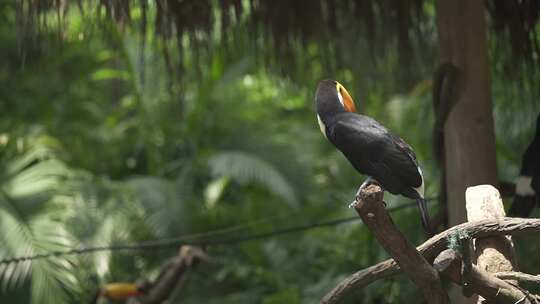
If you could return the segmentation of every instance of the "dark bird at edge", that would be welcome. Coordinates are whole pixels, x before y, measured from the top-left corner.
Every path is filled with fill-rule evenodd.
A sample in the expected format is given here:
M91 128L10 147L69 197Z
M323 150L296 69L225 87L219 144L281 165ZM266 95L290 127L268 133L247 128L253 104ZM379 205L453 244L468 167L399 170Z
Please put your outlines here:
M539 113L536 124L536 134L523 155L520 174L516 181L515 198L507 214L512 217L528 217L531 213L536 205L540 203L540 115Z
M368 176L367 180L358 188L357 196L365 186L371 183L377 183L392 194L400 194L406 197L416 200L421 216L422 224L427 234L432 234L424 193L424 179L413 150L404 140L393 134L381 124L372 118L356 113L356 108L353 100L343 85L333 80L322 80L318 86L315 98L318 122L322 133L337 149L341 151L357 171Z

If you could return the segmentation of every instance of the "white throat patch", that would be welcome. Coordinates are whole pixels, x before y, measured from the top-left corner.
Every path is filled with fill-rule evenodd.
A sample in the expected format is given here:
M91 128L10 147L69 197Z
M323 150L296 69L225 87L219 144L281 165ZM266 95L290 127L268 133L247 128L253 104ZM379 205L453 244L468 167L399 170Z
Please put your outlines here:
M345 107L342 95L339 91L337 93L339 100L343 107Z
M325 138L327 138L326 132L326 128L323 122L318 114L317 115L317 120L321 131Z

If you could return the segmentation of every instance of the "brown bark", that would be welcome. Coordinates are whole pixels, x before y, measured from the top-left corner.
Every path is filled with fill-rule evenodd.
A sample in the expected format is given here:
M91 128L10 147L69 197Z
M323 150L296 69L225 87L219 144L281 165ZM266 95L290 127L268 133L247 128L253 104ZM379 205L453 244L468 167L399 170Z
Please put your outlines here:
M479 0L455 0L449 1L439 0L436 4L440 59L441 63L450 62L459 69L455 93L455 103L449 114L444 127L444 133L446 176L448 193L449 225L455 225L466 221L466 214L464 202L464 195L466 187L479 184L497 184L495 150L495 143L491 100L484 2Z
M436 4L437 21L439 40L439 54L441 63L451 63L456 66L459 71L455 91L453 106L444 125L444 143L446 187L447 191L448 221L450 226L465 222L466 216L464 201L464 195L466 187L479 184L497 184L495 145L490 86L484 1L476 0L438 0ZM454 303L467 303L455 292L450 294Z
M416 248L429 263L442 251L447 248L449 238L466 233L469 238L479 238L500 235L521 235L536 234L540 233L540 219L505 218L496 220L484 220L470 223L468 222L450 228L433 237L421 245ZM393 259L389 259L357 272L351 275L342 281L332 290L325 295L321 302L325 304L332 304L337 303L352 291L361 289L378 280L390 277L401 273L401 269Z
M448 303L448 296L442 286L438 273L425 259L402 233L397 229L385 208L385 204L383 201L383 192L380 186L376 185L370 185L360 192L359 200L354 207L358 214L366 225L374 235L383 248L396 260L400 267L409 278L419 289L428 303Z
M180 248L179 255L170 260L163 265L160 273L154 282L147 282L144 284L140 284L144 294L129 301L129 304L151 304L162 303L167 300L180 283L181 284L185 279L186 273L191 267L200 262L204 262L208 261L208 257L204 251L198 247L185 245Z
M525 273L519 272L499 272L493 274L498 278L505 280L513 280L518 282L529 283L540 285L540 275L533 275Z
M467 288L472 292L480 295L491 303L502 304L513 304L517 303L526 304L532 303L528 298L526 293L515 286L510 284L475 265L470 265L470 270L466 272L464 270L466 262L462 258L460 254L451 249L447 249L440 254L434 261L434 267L453 282L462 286L467 285Z

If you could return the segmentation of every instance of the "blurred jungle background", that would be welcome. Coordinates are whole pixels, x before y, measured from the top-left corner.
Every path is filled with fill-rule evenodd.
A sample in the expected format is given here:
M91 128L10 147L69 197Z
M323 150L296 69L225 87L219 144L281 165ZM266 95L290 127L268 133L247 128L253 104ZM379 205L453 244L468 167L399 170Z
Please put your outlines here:
M0 303L89 303L99 289L109 282L134 282L143 278L154 279L168 258L176 256L182 244L202 245L210 260L194 266L171 297L169 303L314 303L346 276L388 257L359 220L339 221L356 215L347 207L363 179L322 136L317 125L313 97L319 79L335 78L348 88L360 112L371 115L405 139L415 149L426 178L430 211L443 227L447 222L440 188L441 169L433 153L433 131L437 121L433 105L434 77L444 52L439 42L441 9L434 0L386 1L148 0L67 1L1 0L0 6L0 260L84 248L117 246L175 239L171 242L132 250L102 250L0 264ZM497 181L512 183L518 175L522 154L534 135L536 117L540 109L538 22L540 3L534 0L480 1L485 36L475 38L485 42L488 86L469 90L486 89L494 137ZM346 303L414 303L419 296L413 285L401 276L371 285L346 299ZM425 240L416 208L403 208L392 212L394 221L416 245ZM540 272L540 243L516 239L519 265L530 273ZM386 195L389 208L411 204L408 199Z

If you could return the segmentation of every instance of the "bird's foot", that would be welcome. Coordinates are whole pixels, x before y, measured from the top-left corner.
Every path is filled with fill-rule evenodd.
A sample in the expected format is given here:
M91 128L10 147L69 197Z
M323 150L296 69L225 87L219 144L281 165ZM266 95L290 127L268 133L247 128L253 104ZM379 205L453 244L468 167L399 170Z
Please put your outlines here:
M361 198L357 195L353 201L348 205L348 209L349 207L350 209L355 208L359 203L360 199ZM382 201L383 204L386 209L387 205L385 201Z
M359 187L356 193L357 200L360 195L361 191L362 191L369 185L375 182L375 180L370 176L368 176L368 177Z
M359 196L356 196L354 200L348 205L348 208L352 208L351 209L356 207L358 205L360 197L359 199Z
M348 207L351 208L353 208L357 206L359 202L360 198L360 193L368 186L372 184L376 184L382 187L377 181L370 176L368 176L368 178L361 184L356 193L354 201L350 203Z

